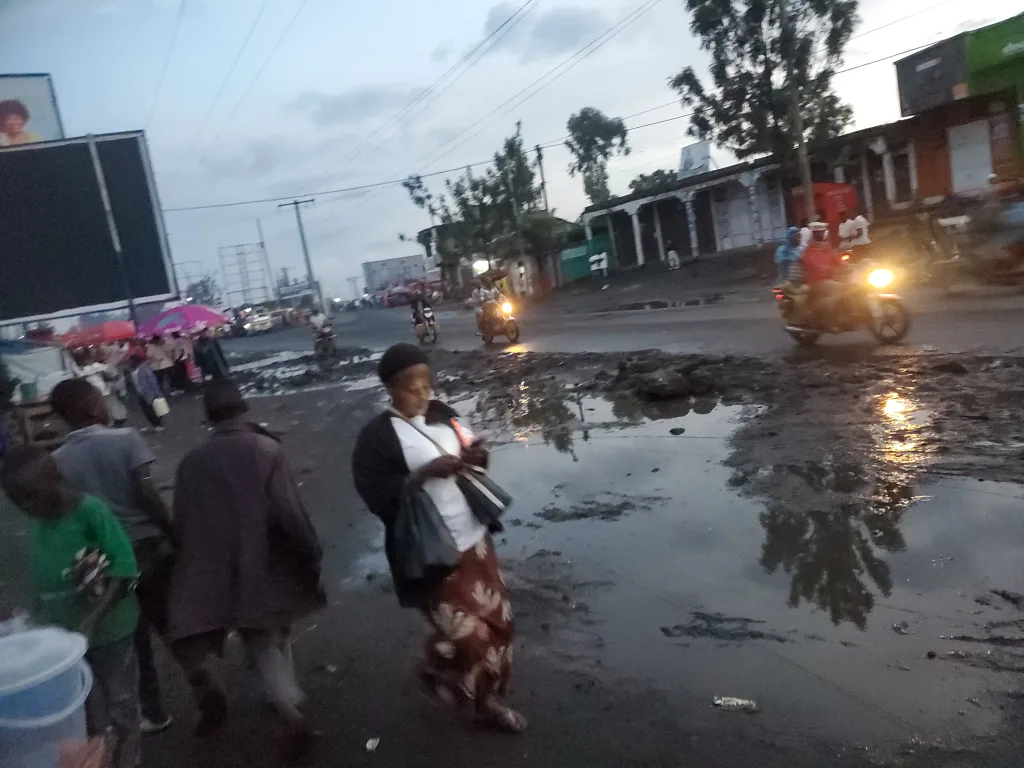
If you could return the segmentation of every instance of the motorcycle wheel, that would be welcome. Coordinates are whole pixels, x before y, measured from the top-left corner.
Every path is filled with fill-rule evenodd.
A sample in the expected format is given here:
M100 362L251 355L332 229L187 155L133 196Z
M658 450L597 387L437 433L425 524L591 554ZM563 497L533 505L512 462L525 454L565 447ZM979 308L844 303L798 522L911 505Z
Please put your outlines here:
M491 345L494 337L489 335L484 334L482 337L483 341L485 345Z
M787 333L801 346L807 347L812 346L817 342L821 334L813 331L791 330L787 329Z
M903 303L899 298L879 298L879 308L880 316L871 323L870 330L875 337L881 344L896 344L903 340L910 329L910 316Z
M509 320L506 325L506 335L510 343L514 344L518 342L520 337L520 330L517 322L513 320Z

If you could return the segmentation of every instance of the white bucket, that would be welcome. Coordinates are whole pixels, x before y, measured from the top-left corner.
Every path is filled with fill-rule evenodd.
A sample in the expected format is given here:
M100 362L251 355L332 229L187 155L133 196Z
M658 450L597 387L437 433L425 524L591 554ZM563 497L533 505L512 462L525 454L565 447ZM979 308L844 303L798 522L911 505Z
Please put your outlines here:
M93 680L91 671L83 659L76 666L78 684L75 694L63 710L41 717L0 717L0 767L5 768L58 768L60 748L63 743L83 740L87 738L85 704L92 687Z

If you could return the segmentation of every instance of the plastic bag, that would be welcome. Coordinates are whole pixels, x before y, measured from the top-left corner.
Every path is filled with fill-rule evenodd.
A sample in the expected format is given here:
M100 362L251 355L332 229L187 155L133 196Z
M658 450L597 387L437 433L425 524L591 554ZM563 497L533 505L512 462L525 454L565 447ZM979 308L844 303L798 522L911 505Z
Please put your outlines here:
M460 554L453 538L431 498L421 487L410 483L403 490L392 532L393 568L400 576L413 581L423 580L431 570L451 571L458 565Z
M496 533L505 530L499 518L511 505L512 497L491 478L484 469L470 465L458 473L456 481L477 520L488 528L489 532Z

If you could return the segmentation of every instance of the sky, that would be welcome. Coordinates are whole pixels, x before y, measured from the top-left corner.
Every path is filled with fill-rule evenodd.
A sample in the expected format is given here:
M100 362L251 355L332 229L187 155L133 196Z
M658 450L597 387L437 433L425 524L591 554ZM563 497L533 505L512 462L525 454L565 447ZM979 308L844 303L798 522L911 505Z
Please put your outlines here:
M227 207L174 210L267 198L316 198L302 209L314 269L328 294L351 299L363 261L410 255L419 247L399 240L430 224L397 183L352 192L324 193L486 162L520 120L527 147L562 140L569 115L588 105L626 120L632 154L610 161L612 194L624 194L636 174L677 167L680 149L690 142L687 118L667 80L687 65L706 72L707 58L691 34L684 0L532 0L496 45L448 85L423 98L424 91L528 0L377 0L371 4L325 0L0 0L0 73L47 72L52 75L67 136L145 129L174 260L183 279L210 273L223 284L218 249L256 241L259 219L273 269L301 277L305 272L293 207L278 208L279 201ZM836 76L835 89L854 110L856 129L899 119L894 55L1018 13L1019 0L860 0L860 24L846 51L845 67L858 67ZM558 215L574 220L586 205L581 178L568 176L568 151L560 145L543 153L550 203ZM626 19L634 19L589 56L551 72L586 45ZM712 157L720 166L732 162L728 153L713 149ZM443 189L444 174L425 179L434 192Z

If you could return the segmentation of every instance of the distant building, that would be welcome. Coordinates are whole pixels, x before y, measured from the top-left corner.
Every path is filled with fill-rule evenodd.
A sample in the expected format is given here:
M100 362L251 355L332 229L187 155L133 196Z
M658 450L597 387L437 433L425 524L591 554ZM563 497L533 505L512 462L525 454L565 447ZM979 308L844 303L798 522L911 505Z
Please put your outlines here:
M425 279L427 270L426 263L423 253L410 256L387 259L363 263L364 278L367 291L372 292L385 289L390 286Z

